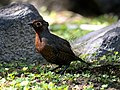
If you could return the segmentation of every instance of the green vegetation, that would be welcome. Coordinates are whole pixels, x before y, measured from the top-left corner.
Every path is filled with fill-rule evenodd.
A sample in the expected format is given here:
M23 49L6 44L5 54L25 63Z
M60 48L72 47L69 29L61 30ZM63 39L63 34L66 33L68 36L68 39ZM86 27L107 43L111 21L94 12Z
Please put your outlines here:
M91 29L90 31L88 26L88 30L83 30L81 27L80 29L80 25L85 24L92 25L96 25L100 26L99 25L103 27L107 26L117 21L118 19L118 17L117 16L107 15L100 16L96 18L88 18L82 17L78 15L74 15L74 14L68 12L62 12L62 14L63 15L60 15L61 13L57 13L57 15L55 12L51 12L49 15L50 19L53 20L57 20L52 22L52 23L47 20L45 16L44 18L45 19L50 23L50 30L55 34L59 36L68 40L73 40L79 37L83 36L88 33L92 31ZM64 14L66 15L64 17L62 17L59 21L60 16L65 15ZM61 20L63 20L63 22L58 22ZM67 19L65 20L63 19L65 18L67 17ZM68 13L70 14L68 15L65 14ZM46 15L42 15L44 16Z
M119 70L120 66L113 67L111 66L96 66L87 68L85 65L81 65L81 63L79 62L72 62L70 67L63 76L50 71L49 70L55 66L49 64L45 65L39 65L34 63L30 64L26 63L24 60L18 61L12 61L8 63L9 62L1 62L0 67L0 90L69 90L80 90L78 89L87 90L97 90L95 89L102 90L107 90L105 89L111 86L109 85L114 85L110 87L117 88L117 84L119 88L120 79L119 77L120 73Z
M4 62L0 61L0 90L81 90L105 90L108 88L110 89L108 90L112 90L112 88L120 88L119 86L120 84L120 77L119 79L120 73L120 67L119 65L111 66L113 65L102 66L96 65L99 63L97 63L93 66L89 67L89 68L79 62L72 62L70 67L63 76L50 71L51 68L55 67L55 65L47 64L46 65L36 64L36 62L32 63L28 63L24 60L17 60L19 61ZM117 21L117 17L116 17L104 15L97 18L88 18L80 17L80 21L79 19L75 19L74 16L69 18L73 18L71 21L71 19L63 23L57 23L57 21L53 23L50 23L50 27L52 32L64 38L69 40L73 40L86 34L91 31L85 31L79 28L79 25L82 24L88 24L105 25L105 26L109 25L114 22ZM114 52L116 53L112 56L113 55L105 56L101 57L101 60L106 60L109 62L110 62L114 59L116 62L119 58L119 56L118 52ZM56 13L52 12L49 16L52 18L54 16L55 20ZM73 26L74 27L71 27L71 23Z

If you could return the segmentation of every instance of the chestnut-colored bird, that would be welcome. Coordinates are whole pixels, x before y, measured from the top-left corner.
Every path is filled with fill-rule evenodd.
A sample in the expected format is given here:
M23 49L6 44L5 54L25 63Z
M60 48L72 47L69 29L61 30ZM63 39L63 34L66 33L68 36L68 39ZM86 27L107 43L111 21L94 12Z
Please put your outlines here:
M53 64L55 64L59 66L55 68L51 71L57 70L55 69L61 68L64 64L65 66L65 68L61 71L58 73L63 74L69 66L71 62L71 61L75 61L78 60L89 65L90 64L86 62L79 58L80 57L75 56L75 55L71 49L71 47L68 41L57 36L51 33L50 32L48 28L49 25L48 22L47 22L43 20L34 20L30 23L28 24L33 27L35 31L35 45L36 49L38 52L39 53L49 62Z

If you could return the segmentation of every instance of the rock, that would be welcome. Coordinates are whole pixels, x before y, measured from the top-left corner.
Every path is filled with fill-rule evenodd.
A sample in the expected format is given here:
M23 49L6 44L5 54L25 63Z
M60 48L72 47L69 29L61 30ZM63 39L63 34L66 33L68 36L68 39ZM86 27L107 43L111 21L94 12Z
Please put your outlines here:
M39 53L38 55L35 50L34 42L34 38L35 36L34 32L30 26L26 24L32 20L37 19L43 19L34 6L30 4L25 4L15 3L8 6L4 7L0 9L0 61L2 60L7 61L14 60L18 60L25 59L30 61L39 60L43 60Z
M118 22L104 28L97 31L92 32L86 35L81 38L79 38L72 42L72 47L74 48L72 48L76 54L77 55L88 55L87 58L89 60L98 59L104 55L109 54L113 54L113 53L118 51L120 54L120 21L118 21Z

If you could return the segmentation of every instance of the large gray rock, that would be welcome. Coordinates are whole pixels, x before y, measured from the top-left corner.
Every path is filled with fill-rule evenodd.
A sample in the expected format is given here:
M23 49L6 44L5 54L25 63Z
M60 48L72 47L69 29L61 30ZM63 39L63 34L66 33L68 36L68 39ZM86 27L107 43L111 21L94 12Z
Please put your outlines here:
M11 4L11 5L4 7L0 9L0 61L2 60L6 61L15 60L25 59L30 60L42 60L41 56L40 55L36 53L34 45L34 32L31 27L27 25L31 20L38 19L43 19L39 14L37 10L35 9L33 5L29 4Z
M92 32L86 35L81 38L75 40L72 45L74 51L78 56L82 54L87 55L89 55L86 57L90 60L94 59L98 59L104 55L108 54L112 55L110 54L114 54L114 52L118 51L120 54L120 21L118 21L118 22L104 28L97 31Z

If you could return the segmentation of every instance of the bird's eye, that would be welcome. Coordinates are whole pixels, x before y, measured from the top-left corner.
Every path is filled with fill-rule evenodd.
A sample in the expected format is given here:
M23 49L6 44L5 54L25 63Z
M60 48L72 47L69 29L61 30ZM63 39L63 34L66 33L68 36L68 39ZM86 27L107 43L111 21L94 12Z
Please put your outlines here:
M42 25L42 23L41 22L37 22L36 25L36 27L41 27Z

